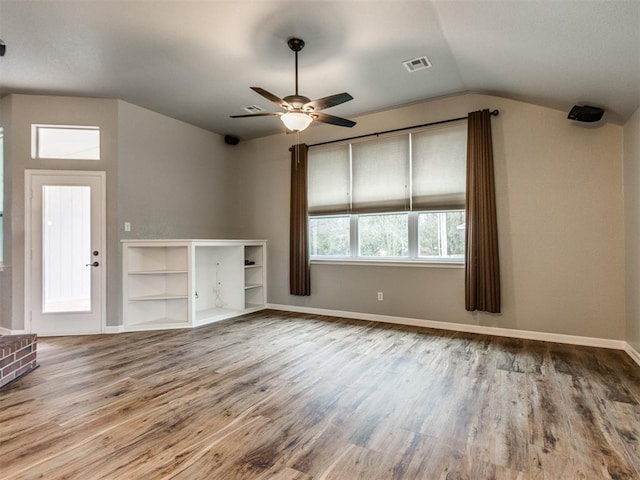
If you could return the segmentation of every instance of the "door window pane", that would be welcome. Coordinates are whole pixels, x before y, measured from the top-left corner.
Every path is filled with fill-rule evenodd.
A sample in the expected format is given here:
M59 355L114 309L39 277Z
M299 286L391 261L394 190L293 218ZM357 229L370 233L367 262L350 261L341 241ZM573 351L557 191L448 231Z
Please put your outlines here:
M91 311L91 267L85 265L91 262L90 197L90 186L43 186L43 240L42 244L43 274L43 313Z

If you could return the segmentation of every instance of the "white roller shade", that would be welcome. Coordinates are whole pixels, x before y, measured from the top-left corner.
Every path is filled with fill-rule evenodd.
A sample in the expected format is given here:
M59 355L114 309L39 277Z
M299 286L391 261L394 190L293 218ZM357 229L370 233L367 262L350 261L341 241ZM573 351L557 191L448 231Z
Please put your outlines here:
M350 209L350 190L351 176L350 171L349 144L314 149L310 149L308 155L308 208L310 214L348 213Z
M414 210L431 210L464 208L465 202L466 176L466 143L467 129L466 120L456 124L450 124L412 134L412 206Z
M409 210L409 149L408 134L390 137L363 142L352 145L353 192L352 209L353 213L395 211Z

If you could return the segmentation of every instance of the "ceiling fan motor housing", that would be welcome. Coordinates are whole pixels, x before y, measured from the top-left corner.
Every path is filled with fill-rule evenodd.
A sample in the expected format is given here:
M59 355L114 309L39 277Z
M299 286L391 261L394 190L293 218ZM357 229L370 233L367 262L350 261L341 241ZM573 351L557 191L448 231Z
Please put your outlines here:
M291 107L295 110L301 110L304 105L310 102L310 99L304 96L298 95L285 96L283 100ZM314 108L310 107L305 109L305 111L310 111ZM286 105L282 108L289 109Z

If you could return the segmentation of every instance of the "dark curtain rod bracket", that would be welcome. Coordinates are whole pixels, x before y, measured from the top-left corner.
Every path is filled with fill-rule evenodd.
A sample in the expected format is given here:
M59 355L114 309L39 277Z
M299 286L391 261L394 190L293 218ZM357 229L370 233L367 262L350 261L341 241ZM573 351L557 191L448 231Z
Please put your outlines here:
M314 147L347 141L369 137L376 136L408 130L449 123L466 119L468 118L466 115L465 117L461 117L439 121L423 124L400 128L379 132L350 137L308 145L309 148ZM493 116L498 116L500 111L496 109L489 112Z

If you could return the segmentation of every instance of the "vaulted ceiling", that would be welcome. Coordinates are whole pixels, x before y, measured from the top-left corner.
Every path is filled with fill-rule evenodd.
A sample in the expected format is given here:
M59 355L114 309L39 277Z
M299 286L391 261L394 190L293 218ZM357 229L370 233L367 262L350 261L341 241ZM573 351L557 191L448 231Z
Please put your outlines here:
M276 117L232 119L228 116L247 113L242 108L255 105L269 112L279 108L248 88L256 85L282 97L294 93L294 57L286 42L291 37L300 37L307 43L300 55L300 93L312 99L347 91L355 99L326 111L331 114L349 118L446 95L468 92L483 92L536 103L568 111L573 104L589 104L606 109L606 120L623 124L640 105L640 0L537 0L533 1L373 0L327 1L319 0L99 1L46 1L0 0L0 37L8 48L5 56L0 58L0 95L12 93L47 94L118 98L224 135L231 134L247 139L285 131ZM427 56L432 66L409 74L401 62L421 56Z

